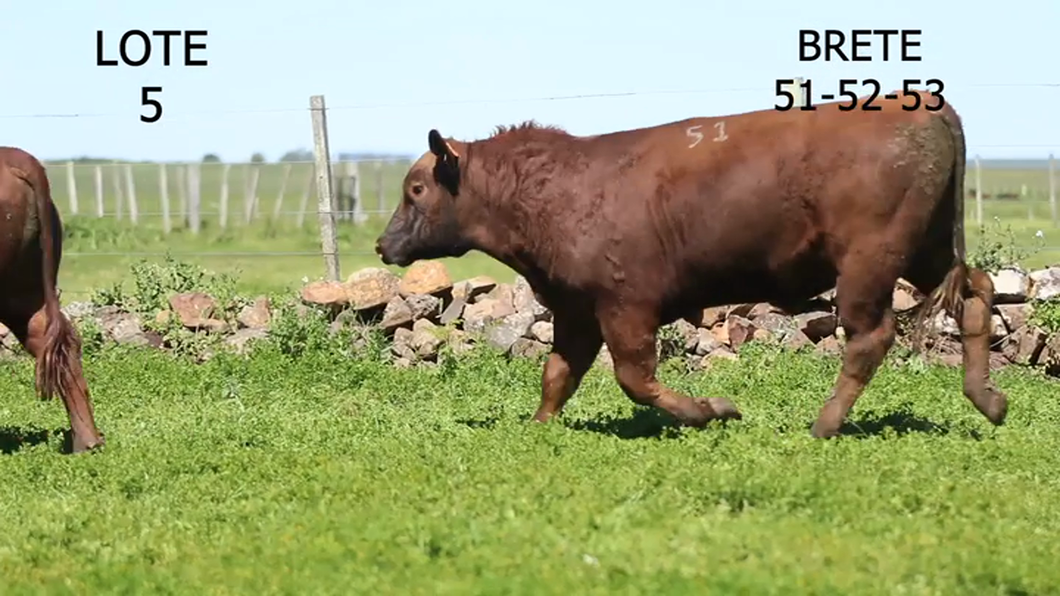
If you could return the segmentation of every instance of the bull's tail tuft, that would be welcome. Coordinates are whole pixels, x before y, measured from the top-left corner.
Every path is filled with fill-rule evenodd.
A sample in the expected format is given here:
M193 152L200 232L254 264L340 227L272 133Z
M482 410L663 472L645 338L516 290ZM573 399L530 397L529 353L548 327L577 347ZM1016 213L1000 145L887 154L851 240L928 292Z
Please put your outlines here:
M36 389L42 399L50 399L57 394L62 395L72 388L65 386L76 377L74 359L80 356L81 341L78 332L62 312L56 289L55 275L58 269L57 238L61 230L50 192L50 184L41 164L34 168L13 170L30 188L40 228L38 236L40 242L43 291L46 319L44 344L37 358L36 367Z
M966 146L961 119L950 105L946 104L937 114L948 127L954 144L954 161L950 186L952 194L944 200L953 200L954 219L952 223L952 239L953 265L941 283L924 301L918 310L912 342L915 349L920 350L924 337L925 328L934 329L935 325L932 320L940 311L944 311L957 322L958 327L962 326L964 299L971 290L968 267L966 263L966 249L964 223L964 187L966 168Z

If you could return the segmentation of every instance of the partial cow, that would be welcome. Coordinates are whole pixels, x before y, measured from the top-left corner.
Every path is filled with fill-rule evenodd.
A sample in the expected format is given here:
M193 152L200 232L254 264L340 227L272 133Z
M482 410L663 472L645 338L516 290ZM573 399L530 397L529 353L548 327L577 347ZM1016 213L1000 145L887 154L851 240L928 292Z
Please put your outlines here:
M532 123L500 129L489 139L463 143L429 131L429 150L412 165L403 182L403 198L375 248L384 263L406 266L416 260L460 256L474 248L520 272L554 316L554 346L543 371L541 403L533 419L544 422L564 407L605 341L613 358L617 382L632 401L661 408L686 425L701 426L712 420L742 418L737 408L725 397L692 398L666 387L656 377L656 332L659 327L709 306L759 302L791 307L835 286L839 314L848 338L839 377L811 430L814 437L833 437L896 339L891 291L900 276L928 295L920 324L942 309L959 322L963 342L964 393L989 421L1000 426L1007 415L1007 398L989 379L988 349L993 287L988 275L965 264L963 202L966 150L961 120L949 104L936 113L925 110L939 101L922 92L918 110L902 110L902 100L876 100L882 111L840 111L838 102L818 105L816 111L764 111L680 121L653 127L582 137Z
M61 258L62 226L57 210L51 198L49 182L43 166L35 157L18 148L0 147L0 321L14 333L24 347L36 360L36 389L43 399L59 394L64 404L71 424L71 447L73 452L82 452L103 445L104 439L96 426L90 395L81 367L81 342L77 331L61 311L56 288L56 280Z

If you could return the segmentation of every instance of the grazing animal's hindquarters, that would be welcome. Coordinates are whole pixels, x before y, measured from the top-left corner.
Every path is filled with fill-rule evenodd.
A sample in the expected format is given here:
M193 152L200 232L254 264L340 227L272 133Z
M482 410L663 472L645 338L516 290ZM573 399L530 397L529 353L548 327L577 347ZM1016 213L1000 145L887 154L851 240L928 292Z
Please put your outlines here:
M544 421L561 412L605 342L613 358L617 383L633 402L664 409L685 425L702 426L711 420L741 419L740 411L725 397L692 398L663 385L656 377L658 327L711 306L761 301L791 307L835 286L839 315L848 338L836 384L813 426L814 437L833 437L895 342L895 317L890 301L896 280L903 276L931 297L922 308L920 324L925 326L941 308L960 323L964 353L964 393L987 419L999 426L1005 419L1008 399L989 380L988 344L992 289L990 277L964 263L963 196L965 149L961 120L949 105L934 113L923 108L937 99L922 95L918 110L905 111L901 100L877 101L881 111L841 112L835 103L818 105L815 112L769 110L712 118L697 118L653 127L582 138L532 123L499 131L488 139L461 143L430 130L429 147L404 177L402 201L375 247L384 263L407 266L416 260L460 256L474 248L519 271L554 317L554 343L542 374L541 400L533 420Z
M92 403L81 365L81 344L78 332L61 310L56 288L56 280L61 259L62 224L50 195L50 187L43 165L31 155L17 148L0 147L0 321L12 331L35 361L37 392L45 400L57 394L61 397L71 423L71 449L76 453L102 446L105 439L96 427Z

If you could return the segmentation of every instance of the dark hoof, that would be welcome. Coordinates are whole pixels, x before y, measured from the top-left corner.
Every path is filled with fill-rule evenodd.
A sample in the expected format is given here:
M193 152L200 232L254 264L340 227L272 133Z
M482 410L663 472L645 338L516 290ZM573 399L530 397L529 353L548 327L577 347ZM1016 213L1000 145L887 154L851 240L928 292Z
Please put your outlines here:
M839 426L837 425L826 423L822 423L819 418L813 425L811 429L811 437L819 439L828 439L833 438L839 435Z
M78 437L73 437L71 448L71 453L76 454L97 450L105 446L105 441L104 436L100 435L93 439L85 439Z
M1003 393L995 389L987 391L984 400L985 404L977 404L979 410L993 425L998 426L1003 425L1007 416L1007 407L1008 403L1007 396Z
M742 420L742 415L728 398L693 398L690 403L690 411L684 412L679 421L684 425L699 428L703 427L712 420Z
M729 399L718 397L707 398L706 401L715 414L715 419L720 420L742 420L742 415L733 403Z

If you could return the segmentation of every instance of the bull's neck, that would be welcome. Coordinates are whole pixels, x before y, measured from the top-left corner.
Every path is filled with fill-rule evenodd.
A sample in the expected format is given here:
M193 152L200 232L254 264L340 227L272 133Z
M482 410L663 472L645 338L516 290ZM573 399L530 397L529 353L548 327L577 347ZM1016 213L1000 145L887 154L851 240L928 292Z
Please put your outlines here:
M529 277L540 268L539 258L528 234L529 227L536 225L536 219L526 212L526 205L535 203L534 199L520 193L517 187L504 184L488 183L488 174L472 166L464 179L466 184L458 200L468 201L463 207L461 227L465 230L471 247L486 254L510 267L522 275Z

